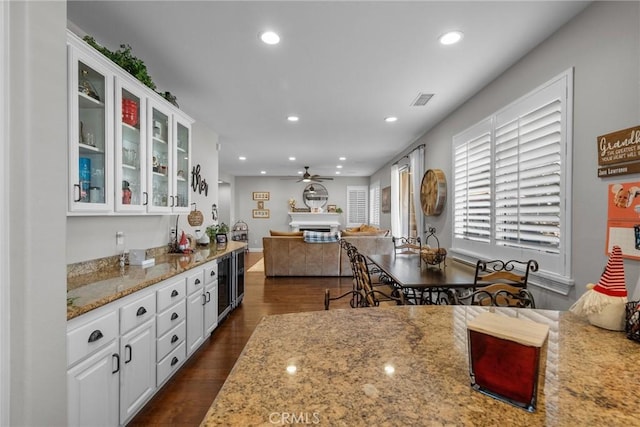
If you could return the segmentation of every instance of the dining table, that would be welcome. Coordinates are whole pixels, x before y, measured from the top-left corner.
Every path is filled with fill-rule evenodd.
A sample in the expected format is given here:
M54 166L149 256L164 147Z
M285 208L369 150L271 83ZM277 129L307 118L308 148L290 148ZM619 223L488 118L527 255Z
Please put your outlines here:
M566 426L638 426L638 409L640 405L640 382L636 370L640 364L640 344L626 338L625 333L601 329L569 312L548 310L473 306L406 305L320 311L267 316L258 325L203 420L201 426L259 426L301 424L328 426ZM531 412L475 390L471 386L467 325L486 311L492 311L509 322L514 318L547 325L549 329L542 351L535 409Z
M366 257L384 274L382 279L402 289L415 302L421 304L435 304L450 303L452 294L457 290L470 289L474 287L475 267L455 260L448 260L438 265L431 265L426 263L419 254L373 254Z

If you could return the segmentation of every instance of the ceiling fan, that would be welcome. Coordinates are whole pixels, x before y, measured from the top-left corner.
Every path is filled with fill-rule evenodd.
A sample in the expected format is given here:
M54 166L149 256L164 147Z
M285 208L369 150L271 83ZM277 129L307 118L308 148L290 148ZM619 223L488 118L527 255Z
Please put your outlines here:
M325 177L317 175L313 175L309 173L308 168L309 170L309 166L305 166L305 172L302 177L302 178L297 181L298 182L321 182L325 180L333 180L333 178L331 177Z
M326 177L318 175L313 175L308 172L309 166L304 166L305 172L302 176L302 177L291 177L288 179L295 179L297 178L297 182L303 182L307 183L312 182L322 182L326 180L333 180L333 178L331 177ZM282 179L286 179L288 178L284 178Z

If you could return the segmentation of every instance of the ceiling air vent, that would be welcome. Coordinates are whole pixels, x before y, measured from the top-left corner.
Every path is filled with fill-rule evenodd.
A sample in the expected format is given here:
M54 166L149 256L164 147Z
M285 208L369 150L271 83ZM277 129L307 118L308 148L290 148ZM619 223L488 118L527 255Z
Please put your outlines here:
M430 99L434 96L434 94L430 94L420 93L417 97L412 103L411 105L414 106L418 107L426 105Z

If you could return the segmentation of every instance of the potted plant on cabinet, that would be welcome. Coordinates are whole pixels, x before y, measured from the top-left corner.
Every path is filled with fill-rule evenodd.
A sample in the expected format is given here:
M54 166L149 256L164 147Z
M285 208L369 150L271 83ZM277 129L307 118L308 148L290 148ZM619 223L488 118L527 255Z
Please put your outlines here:
M222 244L222 243L226 244L227 240L227 234L229 231L229 227L224 223L219 224L215 224L207 227L206 232L210 239L210 242L216 242L216 244Z

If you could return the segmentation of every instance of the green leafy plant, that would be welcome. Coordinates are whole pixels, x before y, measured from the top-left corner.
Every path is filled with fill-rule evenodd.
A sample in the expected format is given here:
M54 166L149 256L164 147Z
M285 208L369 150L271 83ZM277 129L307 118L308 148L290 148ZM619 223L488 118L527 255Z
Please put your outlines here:
M215 242L215 238L217 234L227 234L229 231L229 227L224 223L220 223L222 224L208 226L205 230L210 239L210 241Z
M338 207L337 207L335 211L337 213L341 213L343 212L342 208Z
M148 73L145 63L140 59L134 56L130 45L126 44L121 44L119 49L115 51L110 50L105 47L98 44L92 36L85 36L83 40L136 78L141 82L153 90L157 87Z

